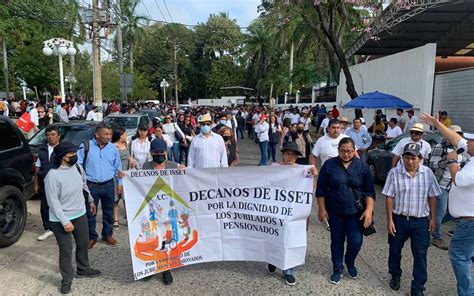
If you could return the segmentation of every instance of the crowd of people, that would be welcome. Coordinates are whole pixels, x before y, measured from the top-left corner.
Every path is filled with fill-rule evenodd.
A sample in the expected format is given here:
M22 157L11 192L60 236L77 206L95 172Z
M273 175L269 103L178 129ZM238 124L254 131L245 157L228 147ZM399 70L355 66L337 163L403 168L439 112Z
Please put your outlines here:
M101 203L103 224L101 238L104 243L113 247L119 245L112 233L119 229L118 203L123 197L121 179L124 171L134 169L202 168L239 166L238 142L246 137L258 144L260 152L259 166L274 165L312 165L317 176L316 165L321 165L315 188L319 220L327 223L331 233L331 258L333 266L330 282L336 284L340 283L345 265L349 277L357 278L356 258L362 246L364 229L372 225L375 197L374 180L366 162L367 152L378 144L377 135L388 141L406 131L410 135L399 142L393 150L392 166L382 191L385 197L389 251L388 265L391 276L390 287L399 291L402 272L400 265L402 250L406 241L410 238L413 263L411 295L422 295L427 281L427 249L431 245L448 251L456 278L458 295L473 295L471 267L474 256L474 203L469 191L474 189L474 169L468 160L474 153L474 134L464 133L459 126L453 125L445 111L440 111L436 118L425 114L419 118L409 109L405 118L401 109L397 110L397 116L388 120L381 110L377 111L372 125L367 127L364 118L341 118L336 106L326 112L325 105L281 110L258 106L179 108L173 106L148 103L118 104L112 100L101 107L104 113L134 113L138 110L156 108L161 114L152 120L152 126L140 125L130 142L124 127L97 124L94 138L76 147L60 140L60 133L54 122L93 118L90 114L97 111L83 100L71 103L34 104L16 114L29 113L32 118L39 117L35 129L41 128L40 119L45 123L47 144L40 148L36 165L38 170L35 186L41 197L41 214L45 231L38 239L43 240L54 234L60 248L60 270L63 277L62 292L70 292L73 274L71 262L72 245L64 237L72 234L76 240L77 275L93 277L101 273L89 267L86 250L94 248L99 238L96 228L96 207ZM423 139L425 128L421 121L436 128L445 139L433 147ZM449 247L441 234L441 224L453 219L458 221ZM73 179L77 180L77 192L54 190ZM292 285L296 283L292 268L283 272L287 284ZM164 284L171 284L173 279L170 271L162 273ZM82 198L85 191L88 201L79 205L77 198ZM282 153L282 162L277 162L276 153L279 149ZM268 272L275 273L275 266L268 264ZM361 200L364 204L362 212L357 206Z

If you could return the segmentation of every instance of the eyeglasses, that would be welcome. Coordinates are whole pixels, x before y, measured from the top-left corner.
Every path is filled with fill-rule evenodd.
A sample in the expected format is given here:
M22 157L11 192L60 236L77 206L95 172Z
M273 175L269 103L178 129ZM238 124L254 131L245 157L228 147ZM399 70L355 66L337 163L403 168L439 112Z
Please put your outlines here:
M352 149L348 150L338 149L338 151L342 154L350 154L354 153L354 150Z
M168 120L172 119L169 117L164 118L167 120Z
M424 132L412 131L411 130L410 134L415 135L422 135L423 133Z

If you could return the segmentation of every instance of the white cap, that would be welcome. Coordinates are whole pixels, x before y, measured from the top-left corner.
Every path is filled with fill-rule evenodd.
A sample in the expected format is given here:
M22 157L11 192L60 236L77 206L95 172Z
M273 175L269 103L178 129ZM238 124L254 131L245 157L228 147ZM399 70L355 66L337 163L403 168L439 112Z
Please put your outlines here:
M365 124L365 119L362 117L360 117L360 120L362 124Z
M474 133L463 133L464 138L467 140L474 140Z
M458 133L462 133L462 130L460 126L458 125L451 125L450 128L451 130L456 132Z

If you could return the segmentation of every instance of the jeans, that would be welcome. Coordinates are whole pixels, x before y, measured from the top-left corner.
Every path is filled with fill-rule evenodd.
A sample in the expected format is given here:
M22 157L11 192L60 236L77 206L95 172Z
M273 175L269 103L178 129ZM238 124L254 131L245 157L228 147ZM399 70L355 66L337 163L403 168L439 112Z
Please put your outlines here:
M446 189L442 188L441 189L441 195L437 197L437 202L436 206L435 219L436 225L435 223L435 228L432 235L434 239L440 239L441 237L441 224L445 222L444 220L447 210L448 199L449 193Z
M460 219L457 223L451 242L449 249L449 255L452 266L457 282L457 291L459 296L470 296L474 295L474 287L472 281L472 261L474 258L474 220Z
M177 163L185 163L185 165L187 165L187 161L189 149L190 143L189 141L187 146L179 146L179 160L181 160Z
M180 163L179 156L179 148L180 146L178 142L174 142L172 147L171 150L171 154L173 155L168 155L168 160L172 160L171 157L173 157L173 160L178 163Z
M49 207L47 203L44 186L44 179L39 179L38 181L39 185L39 189L38 193L40 197L40 212L42 220L44 230L51 230L51 223L49 220Z
M246 127L242 126L239 126L237 129L237 138L238 138L240 133L241 137L239 138L244 139L244 128Z
M355 267L355 260L361 248L363 240L362 234L359 227L359 223L357 214L347 215L342 215L331 213L330 212L328 221L330 226L331 244L331 260L333 264L333 271L336 272L342 273L343 269L343 258L347 267ZM344 244L347 238L347 248L344 256Z
M404 244L410 237L411 245L411 251L414 259L412 276L411 289L414 292L422 291L426 288L423 287L427 280L427 251L430 244L430 235L428 231L429 225L429 220L427 217L421 218L412 218L408 220L407 217L399 215L393 214L393 220L396 231L395 236L389 235L388 237L389 249L389 257L388 261L389 273L394 277L400 277L402 273L401 266L401 255Z
M71 221L75 228L73 232L69 233L65 231L63 225L59 222L51 222L51 228L54 234L59 247L59 266L62 277L62 285L71 285L74 277L74 271L72 263L72 253L73 249L71 233L75 240L76 248L75 259L78 271L86 271L90 269L88 255L88 228L86 215L84 215Z
M268 143L268 160L272 159L273 162L276 162L276 143Z
M101 235L104 240L113 235L113 212L115 196L115 191L114 182L112 181L102 185L94 184L90 182L87 182L88 187L94 200L96 207L98 206L100 200L103 213L103 226ZM97 240L98 236L96 229L96 216L92 215L90 209L88 201L86 204L88 221L89 231L89 240Z
M261 158L259 164L261 166L265 166L267 165L268 157L268 141L262 141L264 142L259 142L259 145L261 154Z

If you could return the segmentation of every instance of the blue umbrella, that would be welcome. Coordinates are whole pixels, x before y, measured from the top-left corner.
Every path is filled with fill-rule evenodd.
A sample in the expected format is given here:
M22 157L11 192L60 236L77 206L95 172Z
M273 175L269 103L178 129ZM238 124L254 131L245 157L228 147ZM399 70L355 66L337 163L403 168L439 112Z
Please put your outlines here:
M392 95L376 91L374 92L366 93L358 97L353 99L344 105L343 108L366 109L378 109L393 108L410 109L414 106L410 104L402 99Z

